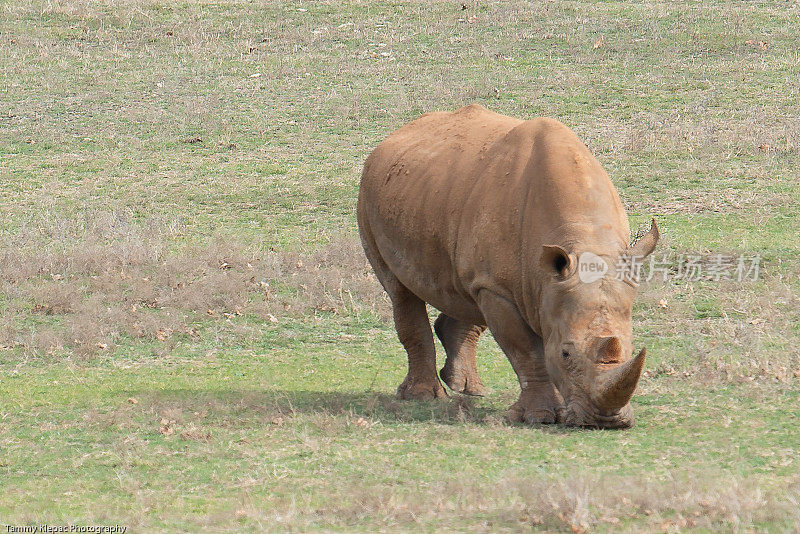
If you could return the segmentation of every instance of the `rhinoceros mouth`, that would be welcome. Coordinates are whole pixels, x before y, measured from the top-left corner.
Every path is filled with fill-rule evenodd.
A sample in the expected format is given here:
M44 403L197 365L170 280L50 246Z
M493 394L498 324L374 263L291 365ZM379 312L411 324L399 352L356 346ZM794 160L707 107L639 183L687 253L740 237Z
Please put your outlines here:
M632 427L634 423L633 411L630 405L628 404L617 410L609 412L603 412L598 410L588 409L576 402L572 402L568 404L564 414L564 423L566 426L586 428L587 429L624 429Z

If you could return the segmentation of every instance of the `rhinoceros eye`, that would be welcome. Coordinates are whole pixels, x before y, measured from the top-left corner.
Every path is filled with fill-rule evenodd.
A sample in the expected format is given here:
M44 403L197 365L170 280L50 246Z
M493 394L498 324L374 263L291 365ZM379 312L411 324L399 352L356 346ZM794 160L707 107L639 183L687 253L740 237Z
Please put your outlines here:
M570 353L567 351L562 351L562 358L566 359L570 357Z

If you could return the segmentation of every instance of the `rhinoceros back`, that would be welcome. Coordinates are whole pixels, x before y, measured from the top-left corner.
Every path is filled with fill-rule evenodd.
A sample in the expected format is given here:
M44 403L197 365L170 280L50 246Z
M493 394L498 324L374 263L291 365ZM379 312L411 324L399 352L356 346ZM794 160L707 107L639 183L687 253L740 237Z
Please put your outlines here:
M392 276L419 297L452 317L474 322L481 316L475 307L477 293L488 288L523 307L531 307L522 301L536 293L538 260L542 244L556 244L577 240L596 242L614 240L627 245L628 223L615 189L598 162L572 131L556 120L541 118L524 121L491 112L475 104L451 113L429 113L394 132L374 150L365 163L359 196L358 215L360 231L368 256L382 282Z

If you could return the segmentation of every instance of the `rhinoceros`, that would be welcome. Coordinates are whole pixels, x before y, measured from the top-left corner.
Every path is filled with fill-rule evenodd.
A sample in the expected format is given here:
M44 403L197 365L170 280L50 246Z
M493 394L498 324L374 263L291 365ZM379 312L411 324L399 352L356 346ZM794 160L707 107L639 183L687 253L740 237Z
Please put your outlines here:
M452 391L473 395L485 394L476 366L476 343L487 326L518 377L522 393L507 413L510 421L530 423L552 423L599 428L628 428L634 423L630 401L644 367L645 349L632 357L632 306L639 284L629 276L619 276L618 265L648 256L654 249L660 236L654 219L649 231L631 246L628 218L610 178L584 144L566 125L549 118L519 119L497 114L475 104L450 112L432 112L424 115L389 135L369 155L363 167L357 207L359 234L368 260L391 301L396 332L408 356L408 374L396 391L399 399L430 399L448 396L437 375L434 341L425 303L440 311L433 327L447 354L439 376ZM600 266L595 276L581 276L582 258L587 254Z

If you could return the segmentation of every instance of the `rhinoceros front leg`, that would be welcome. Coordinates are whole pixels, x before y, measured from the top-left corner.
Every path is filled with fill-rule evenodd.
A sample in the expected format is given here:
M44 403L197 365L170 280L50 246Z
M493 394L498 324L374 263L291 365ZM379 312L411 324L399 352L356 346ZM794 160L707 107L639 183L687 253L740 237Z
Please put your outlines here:
M521 391L518 401L509 408L508 417L511 422L540 423L559 423L563 416L563 399L550 379L545 366L543 345L541 337L534 333L521 316L513 303L497 295L483 291L480 297L480 308L495 339L508 358L519 380Z
M564 404L562 396L550 379L545 369L543 344L540 337L531 332L534 337L534 344L525 351L519 351L515 357L513 351L505 351L518 375L521 387L521 393L517 402L509 408L508 419L513 422L538 423L549 424L563 421Z
M476 348L479 337L487 327L465 323L441 313L434 323L434 329L447 354L445 365L440 371L441 379L454 391L470 395L483 396L485 392L485 388L477 372L476 359Z

